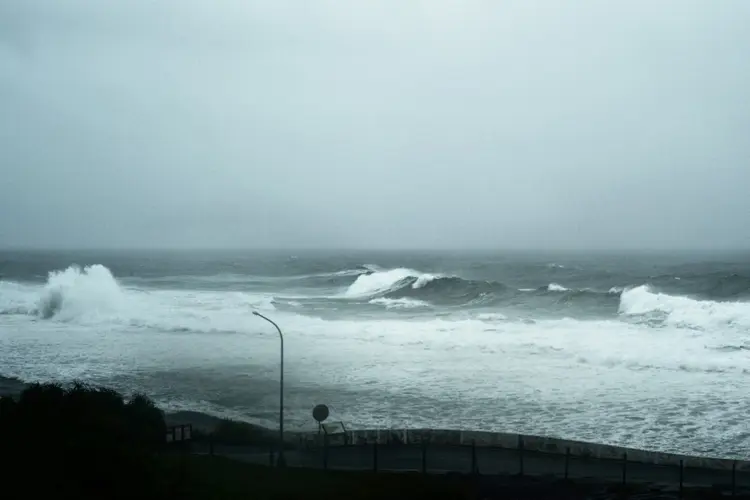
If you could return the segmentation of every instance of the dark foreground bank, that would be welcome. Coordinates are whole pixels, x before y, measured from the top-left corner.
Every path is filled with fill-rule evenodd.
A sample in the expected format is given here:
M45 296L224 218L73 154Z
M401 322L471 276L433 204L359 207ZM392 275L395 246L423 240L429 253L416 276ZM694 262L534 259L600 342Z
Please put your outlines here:
M165 441L167 426L165 415L144 395L135 394L127 398L110 389L76 383L69 386L54 384L32 384L15 395L0 398L0 451L4 483L2 498L24 498L50 496L57 498L181 498L185 499L294 498L475 498L471 485L454 478L424 477L420 475L375 475L364 473L329 473L312 470L278 469L250 464L226 458L196 455L186 446L170 446ZM197 426L197 437L204 433L225 441L265 441L265 434L257 434L252 426L220 422L212 428Z
M44 496L59 498L128 498L237 499L318 498L335 499L384 498L393 499L566 498L678 498L678 492L594 481L564 481L549 477L520 477L512 475L438 474L320 470L301 468L279 469L221 456L199 455L188 445L167 445L165 438L168 420L147 396L136 394L126 398L112 390L78 383L70 385L38 384L28 386L15 396L0 398L0 449L3 483L2 498L26 498ZM239 444L264 444L269 437L268 431L237 423L211 420L196 424L196 437ZM684 498L718 498L722 494L707 489L695 490L685 489ZM170 417L178 420L196 416L185 414Z

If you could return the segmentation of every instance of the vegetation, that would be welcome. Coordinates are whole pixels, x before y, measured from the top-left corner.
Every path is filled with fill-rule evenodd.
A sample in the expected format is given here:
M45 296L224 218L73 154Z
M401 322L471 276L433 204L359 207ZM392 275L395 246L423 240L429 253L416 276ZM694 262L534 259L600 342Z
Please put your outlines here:
M76 383L69 387L53 384L35 384L26 388L17 399L6 397L0 399L0 449L5 477L25 478L16 495L26 497L53 492L57 495L76 497L95 497L124 498L143 493L143 488L158 489L161 479L157 474L157 456L163 446L166 429L162 412L144 395L135 395L127 400L113 390Z

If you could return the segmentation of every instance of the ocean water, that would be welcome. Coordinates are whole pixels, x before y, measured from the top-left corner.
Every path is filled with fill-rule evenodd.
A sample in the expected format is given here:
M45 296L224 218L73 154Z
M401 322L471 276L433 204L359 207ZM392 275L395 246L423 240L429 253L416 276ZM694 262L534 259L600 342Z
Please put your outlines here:
M392 428L421 427L493 430L553 436L675 452L750 459L750 255L706 255L387 252L0 252L0 376L28 381L81 380L113 386L124 391L144 391L170 410L191 410L277 426L279 339L272 327L251 313L256 310L278 322L285 334L285 414L290 429L313 429L311 410L318 403L329 404L333 418L353 427Z

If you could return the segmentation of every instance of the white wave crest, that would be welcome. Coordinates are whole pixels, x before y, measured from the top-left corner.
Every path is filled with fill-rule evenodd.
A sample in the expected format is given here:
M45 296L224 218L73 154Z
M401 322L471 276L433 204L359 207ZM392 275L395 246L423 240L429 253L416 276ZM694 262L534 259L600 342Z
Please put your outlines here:
M556 283L550 283L547 288L548 291L553 292L564 292L569 290L569 289L563 286Z
M440 275L429 274L406 268L394 268L396 269L374 271L370 274L362 274L358 276L354 283L351 284L344 293L344 296L348 298L362 298L371 297L392 291L400 287L400 283L404 280L411 278L415 279L411 286L415 289L423 287L432 281L441 277Z
M745 327L750 327L750 303L744 302L718 302L707 300L699 300L687 297L673 296L653 291L648 285L644 285L625 290L621 295L619 313L628 316L656 316L662 318L665 323L670 325L704 329L730 325Z
M408 309L415 308L430 307L430 304L421 300L403 297L394 299L382 297L380 298L376 298L369 301L370 304L376 304L385 306L388 309Z
M477 317L478 320L483 321L503 321L507 320L507 316L501 313L480 313Z
M370 274L365 274L358 276L354 283L349 286L344 295L350 298L360 298L367 297L386 292L392 289L401 281L412 276L417 276L421 273L405 268L390 269L392 270L374 272Z
M425 286L431 282L442 277L442 275L438 275L425 273L426 274L421 274L413 284L412 287L415 289L421 288Z

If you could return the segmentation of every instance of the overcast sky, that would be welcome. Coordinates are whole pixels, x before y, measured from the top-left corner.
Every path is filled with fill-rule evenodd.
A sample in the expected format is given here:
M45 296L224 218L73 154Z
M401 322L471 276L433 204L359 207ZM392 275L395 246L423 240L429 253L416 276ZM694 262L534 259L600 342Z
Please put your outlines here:
M292 247L703 248L750 247L750 0L501 1L379 0L368 1L2 0L0 4L0 247Z

